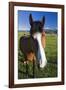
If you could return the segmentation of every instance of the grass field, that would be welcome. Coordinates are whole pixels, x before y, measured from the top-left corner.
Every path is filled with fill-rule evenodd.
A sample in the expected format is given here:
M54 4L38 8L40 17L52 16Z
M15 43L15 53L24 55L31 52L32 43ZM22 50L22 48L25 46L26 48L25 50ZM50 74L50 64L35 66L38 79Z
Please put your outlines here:
M40 69L40 71L37 67L35 63L35 77L38 78L54 77L57 77L57 34L46 34L46 46L45 50L47 61L48 62L45 68L44 69ZM27 78L26 75L26 65L21 62L24 60L24 57L19 48L18 49L18 77L19 79L23 79ZM29 62L28 69L28 75L29 73L28 78L32 78L33 73L33 69L32 66L33 66L32 62ZM19 45L19 40L21 36L29 35L29 32L25 33L27 32L18 32L18 43Z

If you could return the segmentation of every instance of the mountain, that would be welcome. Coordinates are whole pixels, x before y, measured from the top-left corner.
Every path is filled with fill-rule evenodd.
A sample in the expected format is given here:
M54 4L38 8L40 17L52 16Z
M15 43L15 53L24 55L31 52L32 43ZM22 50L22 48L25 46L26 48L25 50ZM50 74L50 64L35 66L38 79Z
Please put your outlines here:
M47 33L52 34L57 34L57 29L45 29L44 31Z
M44 29L44 31L48 34L57 34L57 29ZM20 32L29 32L29 30L17 30Z

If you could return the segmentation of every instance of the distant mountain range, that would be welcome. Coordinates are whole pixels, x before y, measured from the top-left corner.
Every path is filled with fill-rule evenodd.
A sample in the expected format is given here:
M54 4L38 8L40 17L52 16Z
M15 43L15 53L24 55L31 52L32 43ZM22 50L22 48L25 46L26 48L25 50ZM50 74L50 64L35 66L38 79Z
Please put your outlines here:
M57 34L57 29L52 29L54 30L49 29L45 29L45 32L48 33L53 33Z
M57 34L57 29L52 29L54 30L48 29L43 30L47 33L51 34L55 33L53 34ZM19 30L19 32L29 32L29 30L25 31L27 30Z

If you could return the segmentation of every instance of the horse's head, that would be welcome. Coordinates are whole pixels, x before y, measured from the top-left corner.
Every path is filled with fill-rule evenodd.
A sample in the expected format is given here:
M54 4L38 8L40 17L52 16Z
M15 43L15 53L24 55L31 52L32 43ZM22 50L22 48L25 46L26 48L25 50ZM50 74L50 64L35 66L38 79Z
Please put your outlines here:
M38 46L37 58L40 60L38 60L40 64L41 69L42 68L46 65L47 61L45 55L44 49L42 43L43 42L42 40L42 36L43 28L45 23L45 19L44 15L41 21L34 21L31 14L30 13L29 20L31 26L30 33L32 37L33 35L33 38L37 40L39 48ZM37 46L36 45L36 47L37 47Z
M31 13L29 17L30 27L31 25L30 34L32 35L36 33L37 32L38 32L42 33L43 31L43 27L45 23L45 19L44 15L41 21L34 21L32 17L32 15Z

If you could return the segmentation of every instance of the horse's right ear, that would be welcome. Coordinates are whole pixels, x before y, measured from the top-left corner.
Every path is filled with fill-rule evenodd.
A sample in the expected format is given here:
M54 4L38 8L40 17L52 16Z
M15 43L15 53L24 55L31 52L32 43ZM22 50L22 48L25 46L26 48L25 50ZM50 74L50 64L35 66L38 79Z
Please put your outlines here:
M44 15L41 21L42 25L43 27L45 23L45 17Z
M29 21L31 26L33 22L32 15L31 13L29 16Z

